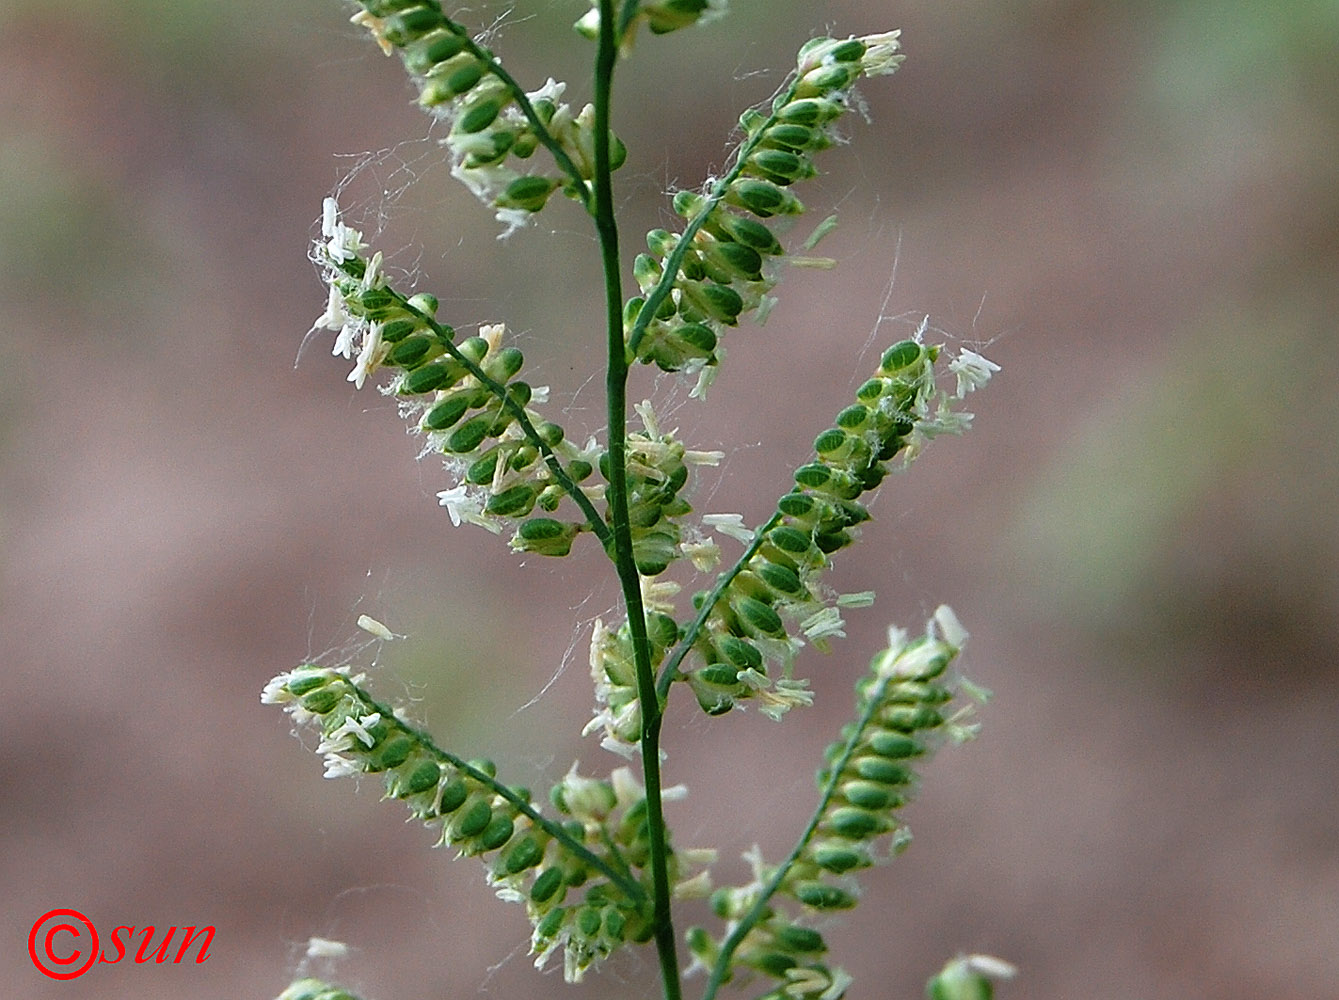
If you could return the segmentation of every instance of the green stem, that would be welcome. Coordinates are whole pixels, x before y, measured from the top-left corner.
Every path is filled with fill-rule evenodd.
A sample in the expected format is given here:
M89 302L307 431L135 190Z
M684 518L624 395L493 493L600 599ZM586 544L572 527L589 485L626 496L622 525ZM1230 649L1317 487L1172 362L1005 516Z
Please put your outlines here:
M770 901L786 879L791 868L806 848L815 833L832 798L835 794L841 777L872 718L881 706L890 678L884 677L879 680L877 688L871 693L858 721L845 743L841 755L830 764L829 777L824 787L817 806L808 823L786 860L777 867L754 903L725 940L710 975L702 1000L714 1000L720 987L731 972L731 958L746 936L771 910Z
M663 708L656 692L638 571L633 556L628 506L626 437L628 357L623 339L622 298L617 226L614 213L610 148L610 110L613 74L618 55L613 0L600 0L600 28L595 70L595 222L600 241L605 280L608 351L606 382L608 426L609 506L614 545L613 558L622 589L634 652L638 697L642 717L641 754L646 797L654 912L654 930L665 1000L680 1000L681 988L670 902L665 825L662 808L659 742Z
M620 14L616 40L621 40L633 20L639 11L640 5L640 0L624 0L623 6Z

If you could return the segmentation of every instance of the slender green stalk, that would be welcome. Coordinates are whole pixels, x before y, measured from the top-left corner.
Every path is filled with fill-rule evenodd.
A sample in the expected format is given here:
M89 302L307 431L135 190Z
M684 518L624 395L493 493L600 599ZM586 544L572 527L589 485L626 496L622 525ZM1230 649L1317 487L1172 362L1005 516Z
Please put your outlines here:
M639 577L633 556L627 497L626 444L628 357L623 337L621 282L617 226L614 213L609 135L612 80L618 53L613 0L601 0L599 37L595 74L595 222L600 241L605 279L608 350L606 384L607 395L610 510L614 545L613 557L622 588L634 650L638 695L642 718L641 753L646 798L654 908L654 930L665 1000L680 1000L681 989L671 909L661 788L659 741L663 708L656 692Z
M628 29L631 23L638 13L640 6L640 0L624 0L623 6L621 12L618 25L617 37L621 38Z

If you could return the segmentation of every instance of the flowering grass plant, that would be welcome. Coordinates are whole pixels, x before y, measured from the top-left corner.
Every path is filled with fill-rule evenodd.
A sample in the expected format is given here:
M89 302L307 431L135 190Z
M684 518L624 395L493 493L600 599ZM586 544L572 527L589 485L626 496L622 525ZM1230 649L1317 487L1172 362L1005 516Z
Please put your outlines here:
M601 549L621 588L619 621L595 621L589 644L595 704L585 732L597 734L618 764L603 775L569 771L543 801L498 777L493 763L458 757L373 692L365 675L351 668L306 663L271 680L261 698L317 732L327 778L375 774L440 843L478 860L499 897L526 909L537 966L557 958L571 982L620 949L648 945L657 955L662 997L679 1000L690 985L706 1000L726 989L769 1000L837 1000L850 984L817 927L829 914L857 906L857 874L907 845L901 810L917 787L919 767L939 745L972 735L969 700L981 694L953 670L968 633L945 606L915 635L896 627L856 684L855 713L823 757L815 806L789 855L773 862L751 852L752 879L741 885L714 885L711 852L676 849L664 820L663 803L684 790L662 786L662 725L672 689L679 684L719 726L747 702L777 721L815 699L798 654L844 636L842 612L871 603L871 594L839 594L824 579L833 555L858 541L873 496L892 467L908 464L936 436L968 428L960 402L999 369L977 353L926 343L924 331L888 347L850 400L833 400L833 417L764 522L748 526L739 515L697 513L690 502L700 469L718 464L721 453L695 449L661 426L650 402L630 403L629 380L638 364L681 375L699 397L713 384L743 318L765 319L784 264L817 262L783 243L781 221L805 211L795 189L816 173L860 82L893 73L902 59L897 32L807 41L783 89L741 117L738 143L720 176L671 197L678 226L648 232L645 251L624 262L612 183L626 150L610 127L614 73L638 36L693 28L724 12L725 0L597 0L575 29L594 44L593 102L577 109L565 102L566 85L552 80L527 90L471 31L432 0L359 0L354 18L387 54L399 54L424 109L441 120L452 173L492 210L506 234L563 199L575 202L595 228L604 278L606 433L579 444L547 408L547 392L523 378L524 359L503 325L461 316L477 333L459 334L431 294L394 285L378 252L346 223L336 198L326 198L312 256L329 292L313 330L334 334L333 352L354 363L347 377L359 390L372 381L394 398L429 452L441 454L448 482L438 497L448 519L507 536L512 550L561 558L583 545ZM954 959L928 985L936 998L984 998L1009 967L985 955ZM673 902L708 895L717 923L677 933ZM283 1000L339 1000L352 994L324 982L302 978L282 993ZM684 563L704 581L688 601L665 573ZM627 262L637 291L624 297Z

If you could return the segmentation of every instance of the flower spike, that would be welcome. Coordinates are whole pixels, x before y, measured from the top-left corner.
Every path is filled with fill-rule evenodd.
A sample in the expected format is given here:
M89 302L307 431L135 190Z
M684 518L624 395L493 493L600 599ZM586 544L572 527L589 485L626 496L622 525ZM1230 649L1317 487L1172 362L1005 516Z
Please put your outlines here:
M776 263L787 255L773 231L769 220L801 213L805 209L789 188L818 174L813 155L836 142L835 123L851 105L852 88L861 77L890 74L900 62L897 31L857 38L812 40L801 48L792 82L774 101L769 113L751 109L740 118L746 136L733 155L732 167L701 194L683 190L673 198L674 211L687 221L681 234L656 228L647 235L648 253L638 256L633 271L643 294L628 301L624 311L625 336L630 354L643 363L699 376L694 394L705 392L721 359L720 339L745 314L754 313L760 323L772 304L769 294L778 279ZM806 257L796 263L814 263Z
M315 725L322 735L315 752L324 756L326 778L382 773L388 799L402 800L413 816L438 832L438 844L455 847L460 856L481 857L487 864L487 878L500 897L524 904L533 926L532 946L539 965L561 949L568 980L579 980L587 968L625 944L646 941L651 932L650 875L644 869L649 854L645 791L625 768L615 771L607 782L584 777L573 768L549 795L565 822L546 817L532 804L529 791L500 784L491 761L465 761L438 748L427 734L407 724L395 710L375 701L362 686L362 675L306 664L272 679L261 694L262 703L280 705L301 725ZM680 863L670 854L673 881L689 886L703 882L703 875L680 876Z
M947 714L949 704L958 694L958 682L947 671L968 636L951 610L941 606L920 637L913 639L900 629L889 629L889 645L872 659L869 671L857 685L857 718L825 752L825 765L817 774L822 797L811 821L788 859L780 865L767 865L756 850L745 856L753 866L754 879L745 885L719 888L712 896L713 911L725 922L725 931L718 939L699 927L688 932L688 944L698 963L712 971L707 996L737 971L751 971L773 978L779 985L764 998L839 998L850 981L848 975L824 961L827 945L811 924L829 912L852 908L858 900L853 874L878 862L884 837L895 855L907 846L910 837L898 813L915 791L917 778L913 765L924 759L945 739L961 731L961 713Z
M723 714L742 701L757 698L766 714L774 718L812 699L802 683L789 677L793 655L807 641L826 652L828 639L844 636L841 608L869 604L871 594L834 595L820 583L832 555L853 543L870 514L861 501L881 484L895 458L912 459L930 437L955 427L952 405L962 397L963 367L988 374L992 363L968 351L969 360L949 364L959 375L958 393L937 387L934 366L942 350L911 338L887 348L875 373L856 392L856 402L839 412L832 427L816 436L813 459L794 472L794 490L779 499L774 516L755 532L746 531L737 515L706 515L702 524L746 544L745 555L719 579L710 595L700 595L698 621L684 632L702 665L678 676L685 648L669 659L665 676L686 681L707 714Z
M437 495L455 525L466 521L499 533L508 523L516 526L513 549L565 556L578 532L590 530L603 539L609 531L593 503L602 497L602 487L580 485L592 477L597 456L592 446L581 447L570 441L562 427L546 419L530 405L544 400L547 391L518 378L524 359L521 351L505 344L505 325L484 325L476 335L457 342L455 329L436 320L437 298L421 293L407 297L386 282L379 251L367 259L362 234L342 223L335 198L324 200L321 238L314 242L312 256L329 287L327 306L313 328L338 331L333 352L357 359L348 379L358 387L382 368L396 375L387 390L401 399L401 408L427 440L427 449L442 454L458 482ZM562 522L546 516L557 511L565 497L575 502L583 518Z
M443 142L452 155L452 174L495 211L497 220L506 226L504 236L525 223L546 205L550 195L558 188L590 208L594 168L593 109L589 104L577 113L560 100L566 85L550 79L537 90L525 91L503 67L495 55L472 38L465 27L445 15L438 0L359 0L360 9L351 20L369 30L386 55L398 51L419 92L419 105L450 122L450 132ZM541 145L551 153L558 170L546 169L529 161ZM627 153L616 137L613 142L616 169Z

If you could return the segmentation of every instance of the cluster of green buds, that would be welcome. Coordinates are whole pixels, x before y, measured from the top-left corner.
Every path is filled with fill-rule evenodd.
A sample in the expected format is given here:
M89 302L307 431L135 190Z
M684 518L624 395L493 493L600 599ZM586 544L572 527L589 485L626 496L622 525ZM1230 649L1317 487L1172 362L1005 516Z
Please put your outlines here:
M464 855L495 858L491 876L496 885L520 892L550 856L551 846L563 862L561 845L555 845L553 833L530 806L530 793L524 789L504 787L495 780L495 768L489 761L462 761L436 748L428 736L399 719L393 711L375 701L361 686L364 677L321 666L305 665L272 679L262 694L262 703L282 705L299 724L316 723L322 735L315 752L323 755L326 778L368 774L383 774L387 798L402 800L415 818L440 829L439 843L454 846Z
M565 903L561 893L572 880L553 875L554 894L537 906L532 896L529 907L534 925L531 950L537 954L536 965L541 967L551 953L561 947L564 953L564 975L568 982L579 981L586 968L628 943L646 943L652 935L648 864L652 847L645 791L628 768L615 769L607 781L582 777L574 767L551 792L552 803L568 819L564 826L575 836L579 832L594 851L602 847L623 870L639 872L641 895L628 894L612 881L601 881L589 887L579 901ZM680 856L669 850L667 858L669 880L677 895L692 895L708 878L704 871L690 878L682 878ZM687 851L683 862L708 862L714 859L710 852ZM686 793L682 785L662 790L662 799L680 798Z
M589 663L596 699L596 714L586 726L582 736L603 730L602 746L613 752L630 757L635 753L641 736L642 716L638 695L633 641L630 627L626 620L615 630L610 630L601 619L597 619L592 632ZM643 579L643 593L647 608L645 620L652 668L658 667L668 651L680 637L680 629L666 606L656 599L657 592L678 590L675 584L652 584Z
M362 686L363 676L308 664L274 678L262 691L262 703L282 705L299 724L315 724L322 737L315 751L324 756L326 777L383 774L387 798L403 801L413 816L438 832L438 842L487 862L487 878L501 898L523 903L533 926L532 945L539 965L561 948L566 976L572 981L624 943L646 941L652 934L650 876L644 869L651 851L644 790L626 769L617 769L608 781L581 777L574 767L549 796L563 819L555 822L533 806L527 789L500 784L493 763L483 760L466 761L438 748L428 736L373 699ZM679 883L679 864L671 852L671 878Z
M912 762L932 751L944 735L965 739L972 731L958 716L946 717L946 706L955 693L956 682L946 678L946 671L968 636L950 609L940 606L923 635L911 640L903 630L889 629L889 646L874 657L869 671L857 685L857 720L843 728L841 739L830 746L817 779L823 796L808 830L785 865L766 865L756 851L750 855L755 879L745 886L719 888L711 897L714 911L727 925L719 940L699 927L689 932L688 944L698 963L712 970L718 982L743 969L778 979L780 986L764 995L765 1000L806 997L828 1000L841 996L850 979L821 961L827 948L819 932L804 924L817 915L851 908L858 902L851 873L875 864L877 841L890 836L894 854L910 840L897 814L916 788ZM798 917L777 906L779 896L801 905Z
M665 34L712 19L725 12L726 0L645 0L636 6L636 10L630 22L619 26L622 32L618 43L625 54L632 46L638 26L644 22L653 34ZM592 9L573 25L578 33L593 40L598 37L600 26L600 14L598 0L592 0Z
M754 869L755 881L748 887L717 890L710 898L715 914L730 925L733 932L716 941L703 927L690 927L685 938L695 967L710 970L714 984L731 980L738 974L761 975L780 983L760 996L757 1000L839 1000L853 980L842 968L830 966L823 960L829 948L820 931L789 918L769 905L757 906L758 891L775 871L764 864L756 849L744 855Z
M593 445L579 446L568 440L562 426L544 418L527 404L545 400L547 387L534 388L516 377L524 360L520 349L503 345L504 325L481 326L478 335L462 340L456 351L439 353L441 337L420 357L410 360L392 350L388 362L400 362L404 373L389 388L406 402L406 414L417 418L417 429L426 436L429 449L441 453L459 476L458 485L437 494L455 524L468 521L498 532L505 521L519 522L511 545L517 550L565 556L585 520L557 520L546 515L556 512L565 497L600 498L604 486L590 482L596 458Z
M868 603L872 594L829 595L819 581L833 554L853 543L859 526L871 516L860 498L880 485L895 458L913 453L925 437L963 427L970 415L953 412L950 405L982 382L994 365L967 351L976 361L969 365L961 356L949 365L960 381L956 394L937 388L934 367L941 348L922 344L918 337L897 343L883 352L878 370L856 392L856 402L839 412L833 426L816 436L813 459L795 471L793 491L780 498L774 515L756 532L746 531L737 515L708 515L703 522L746 543L746 554L733 570L719 577L716 592L696 599L711 604L693 647L702 665L683 676L708 714L725 714L740 700L760 696L764 711L776 717L792 705L806 703L808 694L799 683L783 677L773 682L770 664L788 674L794 652L806 641L824 650L828 638L844 635L841 608Z
M387 391L396 395L428 441L428 449L442 454L459 481L438 495L456 525L465 520L499 533L508 521L518 526L511 545L518 550L563 556L594 512L591 501L602 496L602 484L579 485L592 478L597 458L592 444L582 448L567 439L563 428L529 406L546 399L547 387L535 388L518 376L524 360L521 350L504 344L504 325L482 326L478 334L456 342L456 330L436 320L437 299L423 292L408 297L387 284L379 252L365 258L361 234L341 223L335 199L326 198L321 237L312 254L329 287L328 305L313 329L338 330L333 353L358 358L350 377L360 388L368 376L383 368L395 374ZM560 521L545 515L555 512L565 496L585 505L586 519Z
M922 636L911 638L901 629L889 629L888 646L874 657L868 672L856 685L858 717L825 752L826 765L816 776L826 802L814 838L807 843L797 864L788 871L783 890L813 909L844 909L854 905L856 899L830 879L873 864L872 846L877 838L891 833L894 851L901 851L909 837L895 814L914 794L916 779L911 762L926 755L944 735L960 742L975 732L961 714L944 714L960 682L945 672L965 643L968 635L950 608L940 605Z
M717 466L723 457L723 452L690 450L678 439L677 432L662 432L649 400L633 406L643 424L643 430L628 433L626 443L629 516L633 555L639 573L645 577L657 576L682 555L682 519L693 509L682 493L689 480L689 466ZM606 458L602 456L601 473L607 478Z
M472 38L467 29L444 14L438 0L359 0L360 10L352 20L368 28L387 54L397 50L419 91L419 104L450 121L450 130L443 142L452 155L452 171L482 202L495 208L497 219L511 231L544 207L552 193L560 187L571 197L587 202L595 167L593 106L588 105L578 113L561 100L566 85L550 79L543 87L526 93L504 69L495 55ZM556 168L535 165L530 158L544 145L556 160ZM611 147L614 168L622 164L627 152L615 137Z
M683 190L674 197L674 211L687 222L682 234L654 229L647 236L648 253L637 256L633 271L642 293L627 302L624 312L625 335L632 356L666 370L699 373L698 393L705 388L721 358L720 338L749 311L764 319L778 275L768 261L785 253L767 220L799 214L804 208L789 187L818 173L812 155L834 143L836 121L851 104L851 89L860 77L891 73L899 63L897 31L843 40L814 39L801 48L793 81L774 101L769 113L751 109L740 119L746 136L734 154L732 167L703 194ZM815 263L805 257L792 263Z

